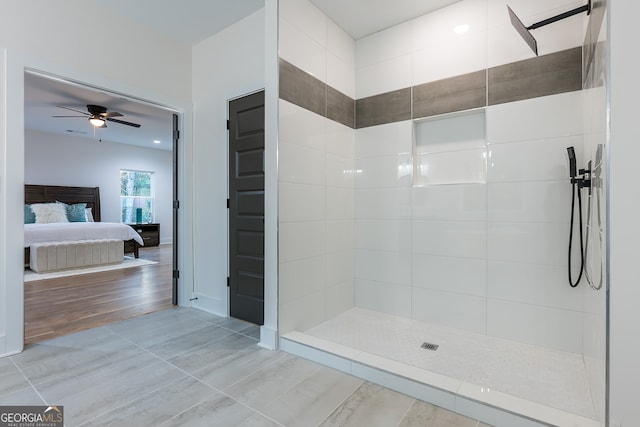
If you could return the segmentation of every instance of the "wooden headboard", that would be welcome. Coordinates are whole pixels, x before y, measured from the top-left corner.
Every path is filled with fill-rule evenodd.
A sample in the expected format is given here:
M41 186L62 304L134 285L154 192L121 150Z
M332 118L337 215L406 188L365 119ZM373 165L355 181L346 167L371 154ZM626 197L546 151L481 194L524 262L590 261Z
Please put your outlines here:
M101 222L100 207L100 200L99 187L79 187L59 186L37 185L31 185L27 184L25 187L25 192L24 196L26 204L60 202L68 204L86 203L88 208L92 208L92 212L94 221Z

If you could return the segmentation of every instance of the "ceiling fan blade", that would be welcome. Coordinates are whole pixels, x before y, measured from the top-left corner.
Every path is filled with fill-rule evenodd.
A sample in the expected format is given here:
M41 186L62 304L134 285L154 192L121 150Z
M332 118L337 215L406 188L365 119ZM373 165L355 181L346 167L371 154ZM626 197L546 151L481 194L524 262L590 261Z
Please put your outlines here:
M140 128L141 126L140 124L129 122L117 119L115 119L110 117L106 117L107 122L108 121L117 123L130 126L137 128Z
M124 115L118 112L106 112L108 113L100 114L101 116L106 118L117 117L123 116Z
M85 111L83 111L68 107L57 105L56 107L65 109L70 110L75 112L80 113L84 115L91 115Z
M84 116L73 116L59 115L51 116L51 117L58 118L87 118Z

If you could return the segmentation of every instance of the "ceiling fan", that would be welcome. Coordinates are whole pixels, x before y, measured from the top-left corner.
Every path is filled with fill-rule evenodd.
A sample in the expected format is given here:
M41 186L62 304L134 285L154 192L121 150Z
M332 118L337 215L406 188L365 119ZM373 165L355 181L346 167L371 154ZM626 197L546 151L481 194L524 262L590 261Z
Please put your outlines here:
M107 112L107 108L99 105L87 105L87 112L82 111L72 108L58 105L57 107L73 111L84 115L82 116L65 116L61 115L52 117L58 118L67 117L87 117L90 123L95 127L106 127L106 121L122 124L137 128L141 128L140 124L117 119L113 117L120 117L124 115L118 112Z

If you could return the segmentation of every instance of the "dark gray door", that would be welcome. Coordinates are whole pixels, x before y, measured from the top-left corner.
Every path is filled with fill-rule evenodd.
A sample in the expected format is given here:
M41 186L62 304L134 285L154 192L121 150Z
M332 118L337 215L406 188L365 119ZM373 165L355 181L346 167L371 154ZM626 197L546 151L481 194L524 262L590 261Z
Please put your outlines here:
M179 207L178 190L178 156L179 128L178 115L173 113L173 197L173 262L172 302L174 305L178 305L178 281L179 277L178 260L178 211Z
M229 102L229 197L228 204L229 210L230 274L229 278L230 298L230 316L261 325L264 323L264 90Z

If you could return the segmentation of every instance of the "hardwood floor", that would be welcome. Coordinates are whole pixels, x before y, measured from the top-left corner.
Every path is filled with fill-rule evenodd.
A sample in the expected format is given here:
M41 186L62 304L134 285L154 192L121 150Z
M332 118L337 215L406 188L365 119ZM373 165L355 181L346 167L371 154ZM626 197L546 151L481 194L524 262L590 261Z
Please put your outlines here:
M162 245L157 247L140 248L140 258L157 261L157 264L74 276L28 282L24 284L25 334L25 344L29 344L145 314L173 307L172 302L172 245Z

